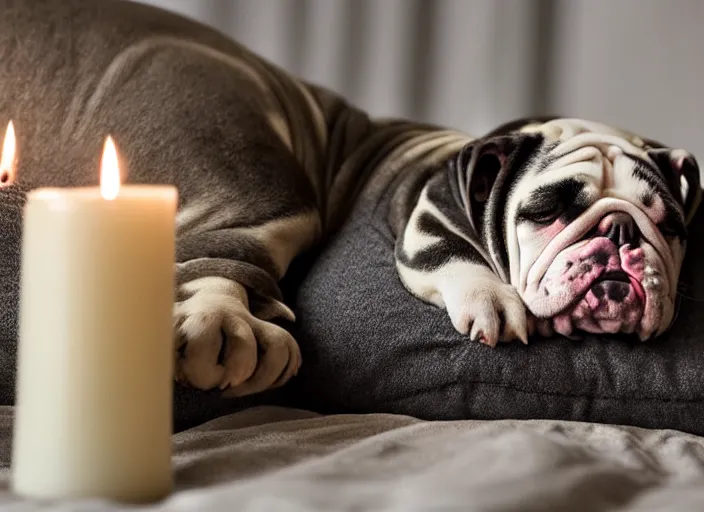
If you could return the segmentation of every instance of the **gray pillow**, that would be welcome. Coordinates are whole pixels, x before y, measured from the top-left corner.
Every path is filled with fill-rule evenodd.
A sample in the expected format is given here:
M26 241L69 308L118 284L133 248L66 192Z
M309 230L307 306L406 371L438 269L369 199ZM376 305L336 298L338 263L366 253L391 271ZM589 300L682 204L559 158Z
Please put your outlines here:
M660 339L644 344L596 336L577 342L558 337L533 341L527 347L519 343L501 344L494 350L456 333L444 311L413 298L402 285L394 268L392 236L386 222L386 205L383 199L380 204L361 204L312 267L297 293L298 337L302 345L304 362L296 385L309 406L327 412L382 412L407 414L426 419L560 419L678 429L704 436L704 271L697 268L704 255L704 207L691 226L692 235L681 282L687 284L680 306L674 329Z

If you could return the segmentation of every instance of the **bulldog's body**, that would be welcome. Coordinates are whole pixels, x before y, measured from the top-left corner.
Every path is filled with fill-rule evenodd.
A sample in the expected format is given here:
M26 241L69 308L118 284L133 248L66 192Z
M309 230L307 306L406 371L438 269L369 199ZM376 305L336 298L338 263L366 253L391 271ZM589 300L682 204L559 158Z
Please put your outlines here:
M174 311L178 379L200 388L223 387L231 394L252 393L285 383L300 366L300 353L294 338L269 320L294 317L282 301L277 285L294 257L333 233L363 187L394 187L389 220L397 237L396 258L401 280L414 295L446 309L456 329L492 346L499 340L526 339L531 326L571 336L575 330L636 333L644 340L665 330L672 319L676 286L684 250L685 222L697 204L699 189L697 163L684 151L654 150L641 139L602 125L575 120L519 122L476 140L464 134L411 122L373 120L332 93L295 79L213 30L150 7L111 0L0 0L0 123L14 120L19 147L17 180L33 186L72 186L97 183L101 147L108 133L117 141L129 183L175 183L181 196L177 221L177 300ZM680 175L688 179L688 192L680 196Z

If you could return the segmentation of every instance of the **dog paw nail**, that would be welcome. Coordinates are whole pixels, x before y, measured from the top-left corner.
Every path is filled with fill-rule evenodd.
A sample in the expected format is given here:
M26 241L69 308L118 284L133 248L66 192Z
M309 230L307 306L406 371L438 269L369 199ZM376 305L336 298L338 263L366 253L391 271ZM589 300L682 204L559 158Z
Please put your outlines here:
M493 348L496 346L496 342L493 342L482 334L476 341L480 343L490 347Z

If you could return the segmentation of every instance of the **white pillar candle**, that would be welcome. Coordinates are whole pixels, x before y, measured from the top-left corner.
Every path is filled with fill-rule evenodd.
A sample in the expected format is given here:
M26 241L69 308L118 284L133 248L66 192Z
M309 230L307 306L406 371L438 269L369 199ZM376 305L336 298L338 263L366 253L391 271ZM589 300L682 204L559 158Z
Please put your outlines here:
M166 497L172 489L171 450L173 367L172 307L174 296L174 238L177 192L173 186L120 186L116 152L109 138L105 148L100 188L38 189L29 193L25 209L22 256L17 396L15 415L12 469L12 487L17 494L38 498L98 498L127 502L150 502Z

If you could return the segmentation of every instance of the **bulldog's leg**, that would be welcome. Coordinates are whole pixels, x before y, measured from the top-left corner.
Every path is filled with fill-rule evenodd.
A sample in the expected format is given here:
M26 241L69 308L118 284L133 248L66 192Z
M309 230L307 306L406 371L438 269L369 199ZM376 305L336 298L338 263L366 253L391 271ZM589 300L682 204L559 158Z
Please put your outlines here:
M225 390L225 395L236 396L254 393L279 386L287 382L297 371L301 362L299 347L288 331L269 321L278 318L294 321L293 312L282 302L276 282L285 272L292 258L317 236L320 222L316 212L306 212L244 228L225 228L182 236L177 239L177 296L174 311L176 346L176 379L203 390L218 387Z
M421 299L446 310L455 329L462 334L469 334L472 339L494 347L498 341L511 341L517 339L527 343L528 327L526 309L516 289L512 286L503 282L490 268L480 253L479 242L463 224L457 213L461 211L453 201L441 175L436 175L423 187L403 229L399 230L395 251L397 268L401 279L408 290Z
M278 284L294 257L317 240L321 226L313 184L293 152L288 125L275 96L268 91L266 77L242 58L236 58L185 40L155 37L126 48L113 62L111 72L104 75L78 125L76 138L85 138L94 133L114 133L129 160L129 180L136 183L172 183L178 187L180 202L176 222L176 300L174 306L176 379L200 389L223 388L226 395L241 395L259 392L285 383L297 370L301 360L298 345L289 333L272 322L277 318L293 320L293 314L282 302ZM289 84L288 92L299 89Z

